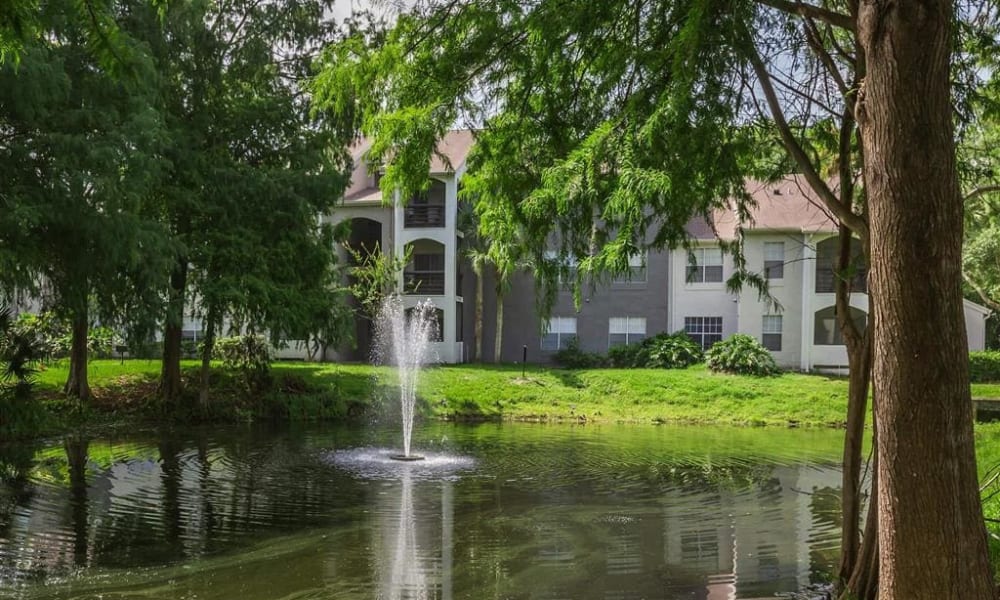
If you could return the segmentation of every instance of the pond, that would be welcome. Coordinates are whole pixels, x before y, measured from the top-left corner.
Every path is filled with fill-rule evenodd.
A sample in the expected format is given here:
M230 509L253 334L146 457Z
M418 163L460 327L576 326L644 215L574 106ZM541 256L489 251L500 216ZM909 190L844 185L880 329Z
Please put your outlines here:
M381 454L397 444L398 430L381 427L239 428L188 429L0 447L0 598L7 599L426 599L727 599L770 598L826 579L837 559L841 431L696 427L430 423L414 430L414 448L429 458L421 463L388 463Z

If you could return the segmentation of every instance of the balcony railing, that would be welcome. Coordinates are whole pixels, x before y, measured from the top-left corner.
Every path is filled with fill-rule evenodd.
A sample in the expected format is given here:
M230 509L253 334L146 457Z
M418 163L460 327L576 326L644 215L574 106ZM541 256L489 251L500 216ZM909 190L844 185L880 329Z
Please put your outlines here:
M413 228L444 227L446 223L445 212L445 206L432 204L410 204L404 208L404 227Z
M445 286L445 273L442 271L419 271L409 270L404 272L404 289L406 294L413 295L443 295Z
M816 269L816 278L815 293L834 293L838 276L835 270L831 267L826 267L822 265L818 265ZM867 281L866 274L863 270L855 274L850 286L851 292L858 293L867 293Z

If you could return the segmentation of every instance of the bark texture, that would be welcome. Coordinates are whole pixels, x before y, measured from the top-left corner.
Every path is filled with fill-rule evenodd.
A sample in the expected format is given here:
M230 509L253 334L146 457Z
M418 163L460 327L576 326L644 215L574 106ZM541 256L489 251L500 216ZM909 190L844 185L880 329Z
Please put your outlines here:
M878 430L878 474L879 598L900 600L995 599L977 483L961 286L962 204L956 172L949 76L954 9L951 0L872 1L860 5L858 33L867 59L867 74L857 114L865 150L864 166L869 202L872 257L870 279L873 295L878 298L874 311L874 376Z
M92 395L88 378L88 344L89 320L87 308L82 308L73 316L72 325L70 359L70 372L63 392L82 401L89 401Z
M182 356L182 333L184 302L184 293L186 289L187 269L187 259L180 259L170 278L170 293L167 316L164 331L163 350L160 389L161 396L168 401L174 402L179 400L182 390L182 381L180 363Z
M860 551L862 460L865 420L871 371L871 326L860 331L851 317L850 308L852 274L852 232L842 224L839 233L839 247L838 270L840 275L836 287L836 306L839 324L846 346L850 368L847 413L843 454L842 495L841 505L843 522L841 541L841 560L838 580L846 584L852 577L858 566L858 555ZM848 185L846 202L850 202L853 192ZM858 600L867 600L859 595Z
M484 362L482 352L483 310L484 294L483 269L475 273L476 277L476 288L475 309L474 326L475 348L475 361L479 363Z

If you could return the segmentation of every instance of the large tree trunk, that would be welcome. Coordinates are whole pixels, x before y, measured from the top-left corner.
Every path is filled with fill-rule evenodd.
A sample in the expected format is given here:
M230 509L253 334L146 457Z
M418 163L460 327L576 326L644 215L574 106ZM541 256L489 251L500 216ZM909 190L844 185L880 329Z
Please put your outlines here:
M962 203L957 179L949 77L954 10L951 0L927 0L902 4L883 0L861 3L858 33L867 58L867 77L857 111L865 151L864 164L870 215L872 261L870 278L873 295L878 299L874 312L874 378L878 427L879 597L898 600L943 599L979 600L995 598L977 482L968 369L968 355L961 290Z
M87 307L83 306L76 311L72 320L70 362L68 379L64 387L64 393L77 398L82 401L89 401L92 395L88 379L88 343L89 321Z
M182 390L182 381L180 363L182 356L182 330L184 314L184 299L186 287L187 267L187 258L180 257L171 275L170 280L169 301L164 332L160 392L163 399L170 402L175 402L179 400Z

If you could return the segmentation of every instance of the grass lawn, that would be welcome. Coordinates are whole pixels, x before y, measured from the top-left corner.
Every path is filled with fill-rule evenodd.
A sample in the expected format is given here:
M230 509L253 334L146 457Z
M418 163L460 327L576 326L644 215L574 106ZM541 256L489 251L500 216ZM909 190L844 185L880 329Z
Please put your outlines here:
M433 418L536 420L580 420L607 422L649 422L668 421L752 425L840 426L846 411L847 379L789 372L778 377L764 378L716 374L701 365L682 370L622 369L566 370L530 366L522 377L520 366L452 365L426 368L418 387L422 415ZM369 406L375 401L393 403L392 370L367 365L282 362L273 365L277 391L272 394L289 400L289 415L301 419L336 417L352 406ZM92 361L89 372L99 408L115 410L153 394L160 369L159 360ZM39 374L38 386L45 396L55 398L68 373L65 361L53 364ZM973 397L1000 398L1000 384L973 384ZM197 369L197 361L185 361L184 370Z

